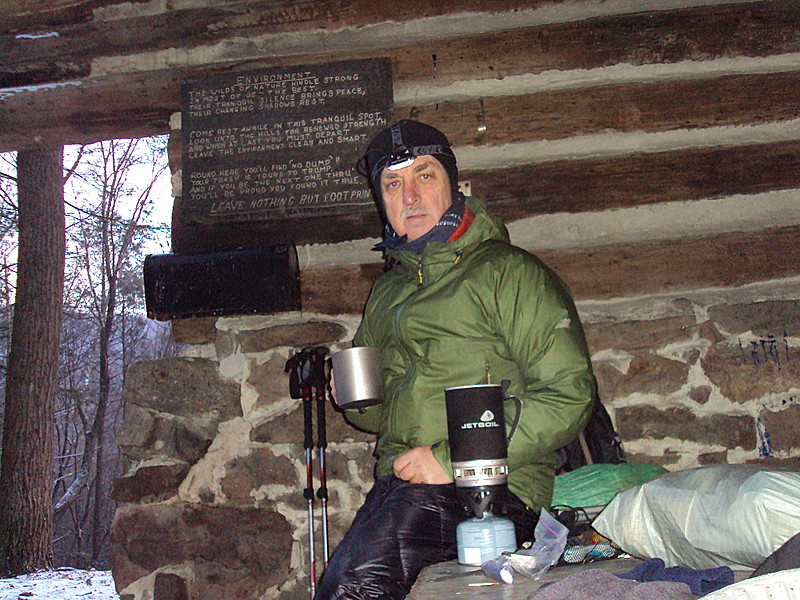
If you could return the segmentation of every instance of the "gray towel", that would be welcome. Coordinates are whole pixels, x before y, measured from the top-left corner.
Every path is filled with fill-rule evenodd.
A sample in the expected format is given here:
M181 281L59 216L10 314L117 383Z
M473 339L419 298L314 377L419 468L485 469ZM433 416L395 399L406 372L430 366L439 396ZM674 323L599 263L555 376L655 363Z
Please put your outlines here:
M641 583L631 580L625 580L600 569L590 569L567 577L555 583L544 586L529 596L527 600L693 600L697 598L685 583L660 581Z

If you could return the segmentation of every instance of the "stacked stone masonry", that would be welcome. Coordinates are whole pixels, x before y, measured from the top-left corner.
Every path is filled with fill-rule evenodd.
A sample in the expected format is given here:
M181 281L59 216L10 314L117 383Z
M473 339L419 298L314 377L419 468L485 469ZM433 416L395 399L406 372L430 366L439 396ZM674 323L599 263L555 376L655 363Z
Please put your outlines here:
M173 321L175 339L187 345L182 357L137 364L128 374L125 393L126 415L118 439L127 461L127 474L116 482L114 494L119 506L113 529L113 573L122 600L165 600L223 598L295 600L308 597L307 505L302 493L305 486L302 401L290 399L285 363L300 347L324 345L333 351L348 345L359 319L356 315L331 316L289 313L271 316ZM683 299L674 301L668 316L643 320L586 319L585 326L601 396L623 440L629 460L657 464L675 470L710 464L755 462L800 469L800 305L799 301L777 301L732 305L704 306ZM328 412L327 467L331 545L336 546L372 483L374 437L351 427L331 408Z

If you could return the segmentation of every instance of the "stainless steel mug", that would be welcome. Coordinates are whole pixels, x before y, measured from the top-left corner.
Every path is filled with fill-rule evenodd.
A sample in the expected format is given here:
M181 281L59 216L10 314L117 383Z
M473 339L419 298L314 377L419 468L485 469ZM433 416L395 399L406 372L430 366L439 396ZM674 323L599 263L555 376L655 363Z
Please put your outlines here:
M331 357L331 362L336 389L335 400L338 406L342 408L360 408L380 403L383 399L382 372L381 357L377 348L371 347L355 347L334 353Z

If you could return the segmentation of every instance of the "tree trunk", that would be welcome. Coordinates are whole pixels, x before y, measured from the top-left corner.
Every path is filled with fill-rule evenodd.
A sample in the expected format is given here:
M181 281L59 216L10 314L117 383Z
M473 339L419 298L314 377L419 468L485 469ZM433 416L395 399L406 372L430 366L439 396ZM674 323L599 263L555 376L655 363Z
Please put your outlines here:
M54 408L55 404L59 341L61 326L65 246L62 147L18 152L19 237L17 291L8 365L2 463L0 474L0 570L14 575L51 567Z
M99 394L97 410L93 429L96 459L96 478L94 490L94 506L92 536L92 560L96 562L101 553L104 540L109 528L103 525L103 510L106 505L105 500L108 495L104 482L106 476L104 444L105 442L106 416L110 393L110 385L109 350L114 321L114 315L116 300L116 286L113 276L109 282L106 314L100 332L99 381Z

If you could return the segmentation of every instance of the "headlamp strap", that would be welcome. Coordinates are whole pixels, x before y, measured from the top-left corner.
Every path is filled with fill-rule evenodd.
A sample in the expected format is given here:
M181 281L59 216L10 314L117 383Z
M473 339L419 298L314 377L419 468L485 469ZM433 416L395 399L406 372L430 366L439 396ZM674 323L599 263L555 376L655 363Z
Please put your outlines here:
M400 123L396 123L391 126L391 131L393 147L393 150L404 147L400 125Z
M429 145L425 146L416 146L410 149L415 156L419 156L441 154L453 156L453 152L449 147L441 145Z

